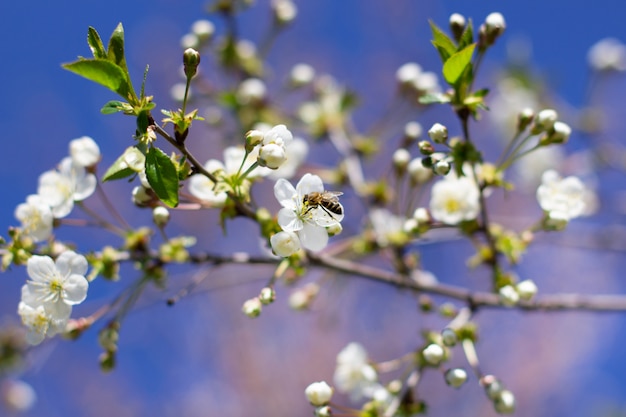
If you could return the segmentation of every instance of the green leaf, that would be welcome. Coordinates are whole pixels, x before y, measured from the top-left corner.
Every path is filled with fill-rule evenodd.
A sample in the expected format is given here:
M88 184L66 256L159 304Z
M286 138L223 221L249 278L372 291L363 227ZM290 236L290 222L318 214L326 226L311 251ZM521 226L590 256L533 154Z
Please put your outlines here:
M88 34L87 41L94 57L100 59L106 59L107 55L102 41L97 31L92 27L88 27Z
M153 190L162 202L171 207L176 207L178 204L178 190L179 188L178 173L175 165L169 157L161 150L155 147L151 147L146 156L146 176L149 183Z
M127 73L128 73L125 57L124 44L124 32L123 27L121 23L119 23L113 32L109 40L107 56L110 61L116 64L121 68Z
M462 50L453 54L443 65L443 74L446 81L451 85L455 85L471 62L472 57L476 44L471 44Z
M107 169L101 180L104 182L112 180L116 180L126 178L137 173L130 168L124 160L124 153Z
M431 41L438 51L441 57L443 63L445 63L449 57L457 51L457 47L453 40L441 29L431 20L429 20L430 25L433 36L433 40Z
M468 18L468 22L462 35L461 36L457 50L461 50L465 48L469 45L473 43L473 27L472 20Z
M128 81L126 72L117 65L109 61L102 59L84 59L61 65L66 69L85 78L102 85L115 92L125 99L129 99L130 90L130 86Z
M145 134L150 124L149 114L149 110L141 110L137 116L137 129L140 134Z
M124 103L119 101L109 101L100 109L101 113L106 114L111 114L126 110L128 106Z

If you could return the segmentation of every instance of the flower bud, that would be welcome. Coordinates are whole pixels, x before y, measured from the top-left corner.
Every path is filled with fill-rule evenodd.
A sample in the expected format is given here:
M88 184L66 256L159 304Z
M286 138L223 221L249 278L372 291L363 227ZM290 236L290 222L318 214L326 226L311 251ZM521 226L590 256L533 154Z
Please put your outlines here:
M255 297L244 302L242 308L242 312L247 316L251 318L256 318L261 314L262 308L262 304L259 298Z
M257 160L260 166L265 167L272 169L278 169L287 159L285 147L272 143L261 146Z
M136 186L132 191L132 200L134 204L140 207L148 205L153 201L153 197L148 193L148 189L142 186Z
M495 400L504 389L503 384L493 375L486 375L481 378L480 383L484 388L486 394L491 400Z
M534 111L530 108L524 108L518 115L518 122L517 126L518 132L521 132L525 130L532 122L534 118Z
M316 408L315 413L315 417L331 417L332 415L332 411L330 407L328 406L324 406Z
M170 214L167 208L162 206L158 206L153 209L153 220L155 224L159 227L163 227L167 224L169 220Z
M271 236L270 241L271 247L275 254L282 257L286 257L290 256L299 251L301 247L299 238L295 233L282 231Z
M333 389L324 381L311 383L305 390L305 394L309 402L314 406L318 407L327 405L330 401L332 397Z
M449 19L449 23L450 29L454 37L457 41L460 40L463 33L465 29L466 24L466 20L464 16L458 13L453 13Z
M200 56L199 52L192 48L187 48L184 52L183 56L184 72L188 79L192 78L197 72L197 68L200 63Z
M446 371L444 375L446 383L450 386L454 388L458 388L464 384L467 380L468 376L466 371L462 368L453 368Z
M508 390L502 390L499 394L494 400L494 408L498 414L512 414L515 410L515 404L516 406L515 398L512 392Z
M558 118L558 115L556 111L552 109L546 109L541 111L537 114L535 118L535 122L531 130L531 134L537 134L552 129L554 125Z
M448 347L452 347L456 345L458 341L458 338L456 333L453 329L449 328L446 328L442 330L441 335L443 344Z
M297 8L295 4L290 0L272 0L272 8L274 12L274 16L276 21L280 24L286 24L292 22L295 18L297 14Z
M430 155L435 152L435 150L431 142L426 140L425 140L418 142L418 147L421 154L426 156Z
M445 159L439 161L435 164L433 168L435 172L439 175L445 176L446 175L450 172L451 168L449 161L448 163Z
M430 223L431 219L427 209L423 207L419 207L414 211L413 216L418 222L419 225Z
M497 12L493 12L487 16L485 20L485 24L488 36L497 37L502 34L506 27L506 23L504 18L502 14Z
M261 291L259 295L259 300L260 300L262 304L266 305L270 304L274 302L276 298L276 294L275 290L271 287L264 287Z
M448 131L445 126L438 123L435 123L428 132L429 137L436 143L441 143L439 144L445 143L448 137Z
M513 306L518 303L520 298L519 295L513 286L509 285L505 285L499 289L499 298L503 305L508 306Z
M432 343L422 350L422 355L425 361L426 362L431 365L437 365L443 360L445 352L443 348L439 344Z
M246 133L245 140L245 146L249 153L256 145L258 145L262 143L264 138L264 134L262 131L256 130L251 130Z
M515 288L519 296L523 300L531 300L535 295L538 291L536 284L532 280L528 279L520 282L516 284Z
M550 143L561 144L566 143L569 139L571 132L571 128L565 123L558 121L553 124L552 130L549 135L549 139Z

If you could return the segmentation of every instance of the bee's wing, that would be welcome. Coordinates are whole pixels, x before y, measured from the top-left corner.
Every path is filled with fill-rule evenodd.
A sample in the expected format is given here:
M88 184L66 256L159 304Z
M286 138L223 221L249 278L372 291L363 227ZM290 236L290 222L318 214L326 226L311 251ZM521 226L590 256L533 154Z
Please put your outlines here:
M316 208L316 212L314 216L314 220L316 224L323 227L327 227L332 226L338 223L343 219L344 215L331 212L327 209L321 205ZM342 213L343 213L343 206L342 208Z

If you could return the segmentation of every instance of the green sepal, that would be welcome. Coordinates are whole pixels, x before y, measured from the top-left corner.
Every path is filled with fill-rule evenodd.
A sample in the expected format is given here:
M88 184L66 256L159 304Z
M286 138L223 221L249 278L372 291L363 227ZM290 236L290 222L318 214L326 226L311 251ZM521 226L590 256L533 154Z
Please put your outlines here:
M155 147L151 147L146 155L145 170L146 176L149 183L153 190L162 202L171 207L176 207L179 201L178 196L179 185L177 168L171 159L161 150Z
M453 40L440 28L431 20L429 20L430 25L433 36L432 43L438 51L440 55L441 59L444 63L457 51L457 47Z
M446 81L451 85L455 85L459 80L471 63L472 57L476 44L471 44L460 51L453 54L443 65L443 74Z
M127 77L127 73L118 65L105 59L82 59L74 62L63 64L62 67L89 80L97 83L111 90L126 99L131 98L131 88Z
M124 153L107 169L101 180L104 182L112 180L117 180L129 177L137 173L128 166L124 160Z
M87 41L90 48L95 59L107 59L107 54L102 41L97 31L92 27L88 27L88 34Z

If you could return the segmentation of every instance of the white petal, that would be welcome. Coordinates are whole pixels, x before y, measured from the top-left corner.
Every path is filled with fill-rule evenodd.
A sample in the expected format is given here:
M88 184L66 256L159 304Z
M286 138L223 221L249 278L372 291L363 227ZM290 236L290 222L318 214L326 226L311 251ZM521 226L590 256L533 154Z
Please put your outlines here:
M89 266L85 257L76 253L72 251L65 251L57 258L56 262L56 266L62 277L66 277L72 274L85 275Z
M80 303L84 301L87 295L88 286L88 282L84 276L76 274L72 274L74 275L70 275L63 285L63 299L66 304L71 305L75 305Z
M277 218L279 224L284 231L289 232L294 232L302 229L304 225L303 224L302 220L298 218L293 210L287 208L283 208L279 210Z
M323 182L319 176L308 173L301 178L296 187L297 192L299 197L302 197L307 194L314 192L323 192L324 190Z
M297 196L296 190L290 182L284 179L279 179L274 186L274 193L276 198L283 207L288 208L292 210L296 210L296 204L294 198L298 197Z
M96 177L92 174L86 174L88 175L77 177L76 180L73 198L76 201L81 201L85 199L91 195L95 190L97 183Z
M54 276L57 270L53 261L49 256L43 256L33 255L28 259L27 264L27 273L32 280L36 282L47 282L50 278L50 277Z
M306 248L313 251L317 251L321 250L327 246L328 240L328 234L325 228L305 223L302 229L298 232L302 245Z
M97 144L92 138L85 136L72 140L69 145L69 149L72 160L77 164L85 167L94 165L100 160L100 150Z

